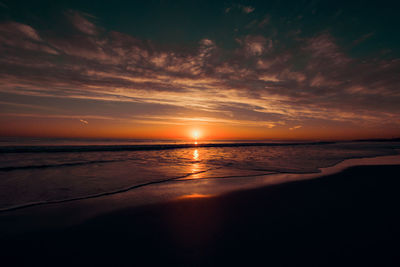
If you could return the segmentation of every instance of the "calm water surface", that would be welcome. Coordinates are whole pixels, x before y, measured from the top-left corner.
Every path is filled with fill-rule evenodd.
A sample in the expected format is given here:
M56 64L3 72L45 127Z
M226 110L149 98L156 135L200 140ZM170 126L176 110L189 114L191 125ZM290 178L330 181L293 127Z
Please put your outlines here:
M166 183L176 180L211 179L222 179L230 177L246 177L250 180L256 176L274 173L303 173L318 172L320 168L331 166L350 158L368 157L397 154L395 150L400 148L400 142L349 142L327 143L305 143L259 142L250 144L244 141L208 142L195 145L189 142L157 140L100 140L94 141L60 139L56 140L28 140L9 139L0 141L0 209L4 210L18 206L79 198L116 192L150 185L156 183Z

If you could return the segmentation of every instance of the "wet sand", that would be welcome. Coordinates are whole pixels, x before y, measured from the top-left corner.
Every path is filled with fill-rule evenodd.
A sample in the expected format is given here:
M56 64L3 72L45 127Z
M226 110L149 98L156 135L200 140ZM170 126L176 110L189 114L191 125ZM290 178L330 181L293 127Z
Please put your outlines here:
M74 226L1 237L1 266L31 266L122 265L126 266L159 265L254 265L289 266L400 266L400 178L400 165L383 166L366 166L352 167L342 172L317 179L292 182L255 189L240 191L212 197L197 195L163 203L122 209L101 215Z

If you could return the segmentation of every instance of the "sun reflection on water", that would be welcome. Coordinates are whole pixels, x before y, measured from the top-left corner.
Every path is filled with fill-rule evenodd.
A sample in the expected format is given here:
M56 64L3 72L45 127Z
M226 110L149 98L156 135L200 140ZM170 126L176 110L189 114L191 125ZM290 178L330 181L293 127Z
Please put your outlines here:
M199 156L198 149L195 149L193 152L193 160L198 161L199 160Z
M205 168L204 164L200 162L200 154L198 149L194 149L192 153L192 158L191 156L192 162L187 166L191 169L189 169L192 175L189 176L181 179L181 180L192 179L196 179L203 178L204 174Z
M200 165L197 161L200 161L199 160L199 154L198 149L195 149L193 152L193 161L195 161L197 162L192 163L191 168L191 172L194 173L198 173L200 170L201 172Z

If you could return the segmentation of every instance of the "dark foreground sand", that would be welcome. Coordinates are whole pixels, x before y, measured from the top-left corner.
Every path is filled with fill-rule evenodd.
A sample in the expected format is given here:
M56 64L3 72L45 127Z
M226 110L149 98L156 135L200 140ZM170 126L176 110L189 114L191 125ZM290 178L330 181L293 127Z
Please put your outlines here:
M123 210L98 217L80 225L58 230L44 231L1 239L0 266L24 265L29 266L124 265L133 266L156 265L226 265L305 266L400 266L400 166L364 166L350 168L341 173L313 180L301 181L258 189L232 193L218 197L183 199L161 204Z

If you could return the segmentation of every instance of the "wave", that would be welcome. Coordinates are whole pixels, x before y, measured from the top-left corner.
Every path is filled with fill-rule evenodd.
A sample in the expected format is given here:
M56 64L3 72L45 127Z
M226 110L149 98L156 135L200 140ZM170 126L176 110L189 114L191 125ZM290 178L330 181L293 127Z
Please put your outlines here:
M107 152L130 151L143 151L160 150L175 149L188 148L211 147L239 147L262 146L289 146L333 144L337 142L309 142L287 143L252 143L217 143L185 144L178 144L136 145L82 145L77 146L73 145L63 146L4 146L0 147L0 153L55 153L78 152Z
M103 152L142 151L166 150L169 149L181 149L205 147L233 147L280 146L318 145L334 143L332 142L319 142L297 143L261 143L215 143L193 144L185 144L141 145L97 145L75 146L18 146L0 147L0 153L69 153ZM101 160L94 160L74 162L42 164L5 166L0 167L0 172L5 172L17 170L38 169L62 167L66 167L95 164L104 163L121 162L130 160L130 158L123 158L125 159ZM261 171L266 171L262 169Z
M26 208L35 206L53 204L57 204L81 200L96 198L111 195L122 193L135 189L146 186L163 183L171 181L176 180L182 179L192 175L203 173L208 171L212 169L208 169L202 171L191 173L186 174L181 176L164 179L134 185L127 187L114 190L110 191L102 192L94 194L80 196L69 198L62 199L50 200L31 202L21 204L2 208L0 208L0 213L5 212Z
M0 171L6 172L7 171L19 170L30 169L36 169L62 167L76 166L83 165L92 164L103 163L107 163L116 162L127 161L125 160L97 160L93 161L75 162L67 163L53 164L35 165L15 166L0 167Z
M96 198L122 193L146 186L174 181L179 182L183 182L193 180L198 180L225 179L246 178L264 176L269 176L282 174L301 175L322 173L323 169L331 168L351 159L358 159L379 158L383 156L387 156L400 155L400 150L396 148L393 152L385 155L374 155L358 157L348 157L338 161L328 166L319 167L314 171L306 171L276 170L268 170L268 173L241 175L235 175L221 176L197 178L192 178L189 176L207 172L214 169L218 169L222 167L212 168L192 173L188 173L181 176L151 181L122 188L109 191L86 195L62 199L48 200L24 203L6 207L0 207L0 213L5 212L36 206L52 204L57 204L81 200ZM357 164L353 164L352 166L357 166ZM336 171L340 171L344 169L339 169Z

